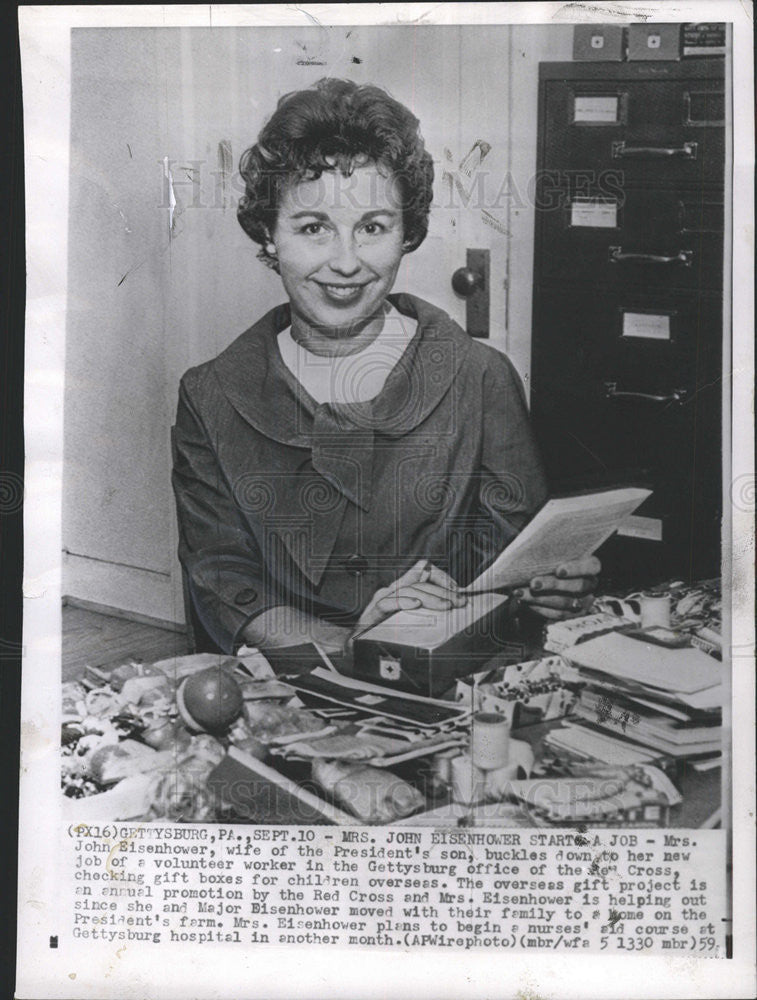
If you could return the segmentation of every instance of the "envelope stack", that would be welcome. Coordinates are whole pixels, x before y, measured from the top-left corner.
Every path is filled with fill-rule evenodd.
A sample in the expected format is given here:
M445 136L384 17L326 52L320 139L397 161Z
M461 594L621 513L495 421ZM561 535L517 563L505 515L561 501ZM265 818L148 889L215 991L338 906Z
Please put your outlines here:
M613 764L641 764L664 758L695 761L699 770L717 764L722 747L722 663L696 646L669 649L615 630L566 649L561 654L577 668L585 684L575 709L580 721L553 732L546 738L552 746Z

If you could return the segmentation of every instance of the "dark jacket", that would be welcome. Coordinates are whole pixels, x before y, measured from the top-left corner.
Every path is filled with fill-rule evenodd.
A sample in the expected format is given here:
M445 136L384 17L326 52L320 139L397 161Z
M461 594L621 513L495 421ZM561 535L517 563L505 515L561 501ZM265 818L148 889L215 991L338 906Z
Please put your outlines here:
M420 558L429 558L462 584L471 580L517 533L545 499L545 479L530 431L522 388L510 361L495 349L470 339L446 313L416 297L403 294L388 297L400 312L418 320L418 331L375 400L355 405L317 404L286 368L278 349L276 335L290 324L289 305L274 308L212 361L189 370L182 379L174 437L174 483L180 531L179 555L187 574L193 602L207 631L223 649L233 651L246 624L267 608L287 603L336 623L353 624L376 590L391 582Z

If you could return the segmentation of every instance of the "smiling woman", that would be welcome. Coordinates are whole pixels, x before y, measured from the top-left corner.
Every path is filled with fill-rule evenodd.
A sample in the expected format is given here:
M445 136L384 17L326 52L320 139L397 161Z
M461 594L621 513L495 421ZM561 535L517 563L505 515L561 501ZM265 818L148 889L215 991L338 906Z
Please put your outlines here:
M376 164L357 167L348 178L339 171L326 172L320 178L290 185L282 199L272 241L279 264L279 272L292 307L292 334L297 342L316 353L359 352L378 335L383 323L383 304L393 285L403 254L403 229L399 185L390 174L384 174ZM342 342L334 347L334 339Z
M240 171L246 183L245 195L239 201L238 218L243 228L253 240L261 245L260 257L274 269L279 270L274 253L269 250L270 235L275 229L282 192L296 182L316 179L336 170L348 179L355 169L368 163L380 164L384 173L393 177L401 195L401 201L393 201L393 207L402 209L405 252L413 251L424 241L428 228L428 217L433 195L433 162L420 135L418 121L410 111L377 86L359 86L350 81L325 78L309 90L292 92L281 99L276 112L261 131L258 142L241 156ZM362 204L366 212L375 206L370 198ZM313 204L302 202L299 208L313 208Z
M390 295L402 257L426 238L434 169L414 116L380 88L327 78L313 88L286 95L239 166L247 187L238 209L239 223L260 247L259 258L280 275L289 302L271 311L213 361L187 372L182 381L174 439L174 481L180 526L180 552L195 610L217 646L230 652L244 643L266 649L316 639L333 652L341 650L356 631L402 608L450 609L466 603L459 589L515 537L546 496L542 468L531 437L522 389L506 356L469 338L447 314L413 295ZM590 601L599 565L594 561L558 568L520 596L547 618L580 613Z

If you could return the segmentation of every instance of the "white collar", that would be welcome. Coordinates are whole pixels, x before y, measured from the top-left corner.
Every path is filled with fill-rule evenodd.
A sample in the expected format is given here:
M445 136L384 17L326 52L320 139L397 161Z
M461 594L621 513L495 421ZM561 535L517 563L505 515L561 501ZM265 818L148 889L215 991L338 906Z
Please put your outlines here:
M346 356L328 357L314 354L296 342L291 335L291 327L287 327L277 337L280 354L287 368L317 403L356 403L369 401L380 393L391 371L397 364L416 332L417 323L399 312L392 304L388 303L383 327L377 337L361 351Z

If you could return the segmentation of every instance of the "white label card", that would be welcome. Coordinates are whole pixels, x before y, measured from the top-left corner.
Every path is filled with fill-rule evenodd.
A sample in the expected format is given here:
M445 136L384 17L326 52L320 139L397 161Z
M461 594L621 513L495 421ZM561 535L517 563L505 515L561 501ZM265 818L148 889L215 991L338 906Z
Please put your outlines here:
M574 95L574 114L573 121L577 123L618 123L619 98L615 96Z
M671 340L670 316L644 313L624 312L623 317L622 336L660 340Z
M622 536L660 542L663 537L663 524L661 519L637 515L632 515L617 529L617 534Z
M571 203L571 211L570 226L575 227L606 228L617 228L618 222L618 207L616 202L592 201L577 201Z

